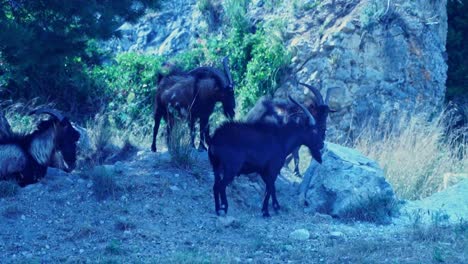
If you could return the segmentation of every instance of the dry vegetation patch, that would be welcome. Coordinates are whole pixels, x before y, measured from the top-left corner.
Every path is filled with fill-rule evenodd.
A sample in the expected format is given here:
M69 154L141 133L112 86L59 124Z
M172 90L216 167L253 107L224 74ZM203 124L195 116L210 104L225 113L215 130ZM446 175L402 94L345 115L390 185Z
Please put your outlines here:
M454 184L455 180L447 179L452 175L458 175L458 173L465 173L468 166L468 159L466 129L459 131L457 135L448 135L446 114L441 114L436 118L428 122L426 115L414 115L402 116L393 126L369 127L363 130L354 144L354 147L361 151L366 155L376 160L385 172L385 176L392 185L399 197L407 199L420 199L428 196L447 187L448 182ZM458 135L466 135L461 137Z

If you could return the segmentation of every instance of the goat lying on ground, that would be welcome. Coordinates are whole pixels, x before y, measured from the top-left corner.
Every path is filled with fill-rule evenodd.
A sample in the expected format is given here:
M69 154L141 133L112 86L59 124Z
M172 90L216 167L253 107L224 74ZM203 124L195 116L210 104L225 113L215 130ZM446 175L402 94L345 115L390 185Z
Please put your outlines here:
M70 173L75 168L76 156L76 144L79 139L80 135L73 127L69 120L61 115L58 111L49 109L40 109L32 112L31 114L49 114L52 118L45 121L41 121L36 131L30 134L24 135L12 134L0 140L0 180L16 180L21 187L35 183L45 176L48 167L55 167Z
M303 113L300 107L299 107L292 102L284 99L272 98L264 96L258 100L254 107L247 113L245 120L250 123L256 123L261 122L282 125L292 122L305 125L307 117ZM306 101L304 105L316 119L321 115L326 114L319 111L327 111L326 115L330 112L335 112L328 108L329 97L331 89L328 90L324 101L322 96L318 90L312 86L302 83L298 83L308 88L312 93L315 96ZM298 176L300 176L299 167L299 147L292 151L292 154L287 157L285 165L289 164L292 158L294 160L294 173ZM320 107L321 106L328 106L326 107Z
M314 158L321 163L321 151L324 145L325 129L326 124L316 123L315 119L308 110L293 99L289 97L292 102L300 107L309 120L305 125L292 122L281 125L266 123L250 123L228 122L224 124L215 131L208 152L215 179L213 190L216 211L218 215L222 209L227 214L228 206L226 195L226 187L237 174L259 173L266 185L266 192L262 208L263 216L269 216L268 204L271 195L273 208L277 211L280 207L276 197L275 181L286 158L294 149L302 145L306 145ZM327 119L319 116L316 122L323 122Z
M206 150L204 143L209 141L209 118L212 113L217 102L222 103L225 116L233 119L235 112L234 86L228 64L228 58L223 58L224 73L217 69L212 67L199 67L187 73L176 71L162 78L159 82L159 87L156 93L155 100L153 139L151 150L156 152L156 140L161 119L163 117L167 124L167 136L169 141L170 132L174 122L174 115L178 114L187 117L190 126L192 146L193 145L195 136L194 131L195 122L200 119L200 142L199 149Z

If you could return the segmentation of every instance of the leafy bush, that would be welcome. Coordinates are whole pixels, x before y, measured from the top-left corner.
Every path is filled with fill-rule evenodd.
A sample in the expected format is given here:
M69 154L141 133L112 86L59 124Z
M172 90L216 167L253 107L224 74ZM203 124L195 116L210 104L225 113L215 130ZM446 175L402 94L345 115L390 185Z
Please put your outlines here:
M126 127L136 118L142 115L150 117L152 100L157 81L164 59L163 57L129 52L117 55L113 63L107 65L94 67L90 72L90 75L98 84L99 89L102 90L105 97L105 111L109 113L111 123L119 128Z
M273 94L276 89L280 74L277 73L289 65L291 57L284 45L282 41L282 30L284 26L281 22L275 21L269 24L252 25L248 18L247 9L248 1L232 1L224 2L225 11L229 26L226 30L228 32L226 36L209 37L208 41L202 41L203 59L210 60L214 57L229 55L232 75L236 85L237 102L242 113L244 113L257 101L259 97L268 94ZM257 27L255 31L253 27Z

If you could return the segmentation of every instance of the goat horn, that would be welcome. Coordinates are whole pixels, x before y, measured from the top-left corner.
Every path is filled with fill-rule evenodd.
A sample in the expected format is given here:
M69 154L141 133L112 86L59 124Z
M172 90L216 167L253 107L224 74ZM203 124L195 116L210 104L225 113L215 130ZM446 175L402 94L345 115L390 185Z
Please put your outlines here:
M223 58L223 62L224 70L229 82L229 86L233 88L234 86L234 85L230 71L229 64L229 60L228 56L227 56Z
M327 89L327 91L325 99L325 105L328 105L329 103L330 95L331 91L335 89L339 89L339 87L334 87Z
M317 105L323 105L324 103L323 98L320 92L314 87L310 85L303 83L300 82L298 83L308 88L315 96L316 100L318 100Z
M301 108L308 117L310 121L310 125L312 126L316 124L315 118L312 115L307 108L303 106L303 105L299 103L293 98L289 95L288 94L288 98L295 104Z
M35 114L48 114L56 118L61 122L64 120L64 116L58 111L53 109L45 108L39 108L41 109L37 109L30 112L30 115Z

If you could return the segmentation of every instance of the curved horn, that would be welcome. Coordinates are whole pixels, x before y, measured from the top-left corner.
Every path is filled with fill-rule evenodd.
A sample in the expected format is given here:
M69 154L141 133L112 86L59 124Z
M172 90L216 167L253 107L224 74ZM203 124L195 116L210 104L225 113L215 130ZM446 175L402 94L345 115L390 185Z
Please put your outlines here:
M324 103L323 98L320 92L314 87L310 85L303 83L300 82L298 83L306 87L314 94L316 99L318 100L317 105L323 105Z
M29 113L30 115L35 114L48 114L56 118L61 122L64 120L64 116L58 111L53 109L45 108L42 108L34 110Z
M293 98L289 95L288 94L288 98L295 104L301 108L309 119L310 121L310 125L312 125L312 126L316 124L315 118L312 115L308 110L308 109L303 106L303 105L299 103Z
M339 87L334 87L327 89L327 91L325 99L325 105L328 105L329 103L330 95L331 91L335 89L339 89Z
M223 61L224 71L228 79L229 83L229 86L232 90L234 87L234 85L230 71L229 64L229 60L228 56L227 56L223 58Z

